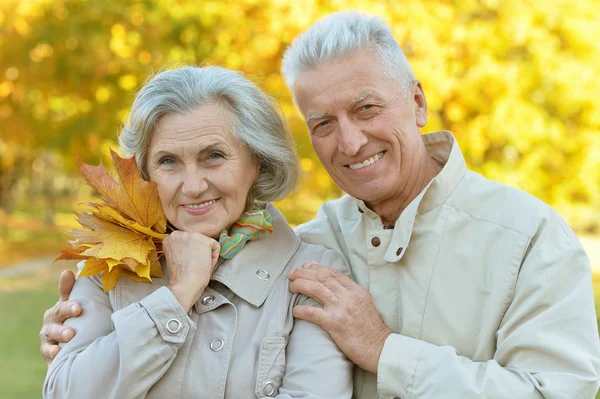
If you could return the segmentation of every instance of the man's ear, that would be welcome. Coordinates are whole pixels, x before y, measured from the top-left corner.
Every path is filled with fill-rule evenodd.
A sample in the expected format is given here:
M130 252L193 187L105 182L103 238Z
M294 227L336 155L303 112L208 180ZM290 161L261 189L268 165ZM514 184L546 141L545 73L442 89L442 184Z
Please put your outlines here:
M427 101L420 81L416 81L412 88L412 95L414 100L415 108L415 113L417 125L420 129L426 125L428 117Z

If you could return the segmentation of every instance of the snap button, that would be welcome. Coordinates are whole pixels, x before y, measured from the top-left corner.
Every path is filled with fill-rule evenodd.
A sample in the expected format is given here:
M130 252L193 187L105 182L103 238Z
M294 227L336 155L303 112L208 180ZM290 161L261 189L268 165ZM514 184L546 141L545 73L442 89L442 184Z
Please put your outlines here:
M396 250L396 255L398 256L402 253L403 249L402 247L399 247L397 251Z
M214 295L208 295L202 298L202 304L204 305L208 305L212 304L215 300L216 299Z
M178 333L181 330L182 324L178 319L173 318L173 319L168 320L166 324L166 328L169 333L174 334ZM173 324L174 322L176 326L175 328L171 327L172 322Z
M269 280L270 276L270 275L267 271L263 269L259 269L256 273L258 278L262 280Z
M271 397L275 392L275 386L273 382L271 381L267 381L264 386L264 387L263 391L265 395Z
M376 236L372 238L371 243L374 247L378 247L380 245L381 241L379 237Z
M210 344L210 346L211 350L216 351L214 352L219 351L223 348L224 344L224 342L222 339L218 338L217 339L213 339Z

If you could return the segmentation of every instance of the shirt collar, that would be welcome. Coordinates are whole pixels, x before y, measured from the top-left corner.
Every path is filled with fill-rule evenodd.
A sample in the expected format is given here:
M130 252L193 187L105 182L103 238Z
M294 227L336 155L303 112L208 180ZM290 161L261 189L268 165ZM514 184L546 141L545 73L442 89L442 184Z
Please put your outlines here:
M277 282L282 272L300 245L300 239L289 226L284 217L272 204L268 204L267 209L272 216L273 232L269 236L259 240L248 242L236 256L220 265L211 277L211 280L218 281L226 286L239 297L256 307L260 307L264 302ZM200 312L201 304L199 300L196 304L196 310Z
M395 223L391 244L386 251L385 260L389 262L395 262L401 259L406 251L398 251L399 245L406 249L410 240L416 216L431 211L443 203L457 186L466 173L466 163L457 142L450 131L441 131L421 136L430 156L440 163L444 165L440 172L404 210ZM377 220L382 227L381 218L366 206L363 200L352 197L353 201L366 217Z

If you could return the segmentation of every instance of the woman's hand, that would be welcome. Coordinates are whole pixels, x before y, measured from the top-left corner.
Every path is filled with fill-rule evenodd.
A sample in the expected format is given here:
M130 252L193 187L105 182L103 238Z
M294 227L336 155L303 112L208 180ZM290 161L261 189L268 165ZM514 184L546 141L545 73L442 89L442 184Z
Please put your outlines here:
M202 234L180 231L175 231L163 239L163 248L169 273L169 280L168 287L173 293L185 311L187 313L198 299L210 281L210 277L218 260L220 249L219 243L215 240Z

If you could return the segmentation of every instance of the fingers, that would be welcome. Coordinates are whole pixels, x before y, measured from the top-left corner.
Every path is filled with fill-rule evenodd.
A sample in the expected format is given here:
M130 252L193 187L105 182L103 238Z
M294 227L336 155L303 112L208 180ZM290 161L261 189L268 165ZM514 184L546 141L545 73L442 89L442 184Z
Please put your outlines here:
M47 365L50 365L52 361L56 356L60 350L59 346L55 344L43 343L40 348L40 351L43 356L45 361L46 361Z
M221 249L219 242L211 238L212 242L210 243L211 247L212 266L211 273L215 270L214 269L218 261L220 254L220 247Z
M293 313L294 317L311 322L325 328L324 326L327 322L327 313L321 308L310 306L298 305L293 308Z
M340 277L345 277L340 271L323 266L324 265L309 263L311 264L304 264L302 268L293 269L288 272L288 277L291 281L289 289L293 293L300 293L315 299L324 306L337 306L340 301L340 296L344 297L347 291L339 281ZM317 266L314 269L309 267L313 265Z
M288 278L293 281L300 279L304 279L322 283L339 294L342 294L344 288L349 289L353 288L356 284L339 270L330 268L319 264L312 263L302 264L302 268L291 269L288 273Z
M336 280L343 286L349 288L357 284L351 278L346 275L340 270L336 269L314 262L309 262L302 265L302 270L311 270L317 272L321 276L320 279L332 278Z
M59 284L60 301L69 301L69 296L72 290L75 280L75 276L73 272L69 270L66 270L61 273Z
M48 366L56 356L60 350L58 343L65 343L71 340L74 336L74 332L72 328L63 326L59 324L53 324L49 325L44 325L40 333L40 339L41 343L40 350Z
M306 279L298 279L291 282L289 288L292 293L297 294L302 294L310 297L316 300L323 305L327 307L336 306L340 303L340 298L338 294L327 286L322 283Z
M47 343L52 344L69 342L74 336L74 330L70 327L66 327L61 324L47 324L45 323L42 328L40 335L40 341L43 343Z
M44 325L51 324L57 324L61 325L66 319L80 315L81 311L81 307L79 303L74 301L70 301L66 302L59 302L53 307L47 310L44 315L43 319Z

